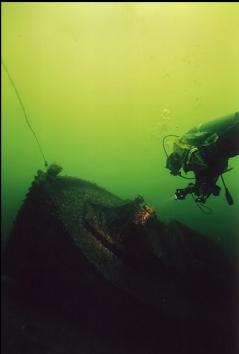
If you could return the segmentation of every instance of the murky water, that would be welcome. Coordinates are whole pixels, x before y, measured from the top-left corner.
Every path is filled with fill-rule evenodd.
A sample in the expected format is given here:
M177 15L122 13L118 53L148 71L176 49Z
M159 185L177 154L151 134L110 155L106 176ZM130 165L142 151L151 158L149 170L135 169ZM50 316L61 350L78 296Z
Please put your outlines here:
M42 145L48 161L60 164L64 168L63 173L93 181L123 198L132 198L139 194L156 210L162 220L177 219L215 239L225 247L233 249L238 238L239 192L238 175L239 159L235 158L230 161L233 170L224 177L235 200L235 206L227 206L224 196L210 198L207 205L214 209L211 216L203 215L190 197L184 201L175 201L173 197L175 189L186 186L186 182L169 174L165 167L166 158L162 146L162 138L168 134L182 134L197 124L237 111L239 107L239 52L238 48L239 32L238 22L239 8L238 3L177 3L23 3L2 3L2 56L19 90L30 120ZM37 169L44 168L37 146L26 124L15 93L4 71L2 77L2 213L2 223L3 239L8 233L13 220ZM166 149L172 149L169 141Z

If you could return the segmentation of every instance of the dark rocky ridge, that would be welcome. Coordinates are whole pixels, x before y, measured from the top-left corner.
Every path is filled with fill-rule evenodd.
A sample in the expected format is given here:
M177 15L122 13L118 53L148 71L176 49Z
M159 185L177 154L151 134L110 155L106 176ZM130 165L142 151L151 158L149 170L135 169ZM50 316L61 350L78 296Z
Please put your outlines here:
M155 343L155 352L172 353L228 353L235 354L236 338L236 271L219 248L212 242L185 226L175 221L167 225L159 221L151 210L147 213L141 198L137 198L133 201L124 201L92 183L75 178L58 176L51 167L46 174L39 171L19 212L6 248L3 265L4 273L15 284L8 288L8 296L24 307L29 305L63 315L72 321L100 329L105 328L112 333L124 330L132 336L142 336L153 339L150 343ZM145 222L141 218L141 214L149 216ZM175 339L174 344L170 339L173 335ZM161 340L154 342L158 335Z

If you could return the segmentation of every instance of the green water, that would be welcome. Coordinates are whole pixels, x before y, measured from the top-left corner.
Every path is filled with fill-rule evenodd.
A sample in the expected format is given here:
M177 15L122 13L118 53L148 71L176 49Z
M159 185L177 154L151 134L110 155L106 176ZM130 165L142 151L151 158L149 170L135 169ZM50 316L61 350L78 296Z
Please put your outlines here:
M2 2L2 56L18 88L32 124L42 145L48 161L62 165L64 174L75 176L95 182L123 198L132 198L139 194L155 209L162 220L177 219L215 239L225 247L233 249L238 238L239 192L238 176L239 158L232 159L230 165L235 168L224 177L235 200L235 205L229 208L223 196L209 199L207 205L213 208L213 214L209 216L202 214L190 198L184 201L174 201L172 197L176 188L186 186L187 181L171 176L165 168L165 157L161 142L164 134L182 134L196 124L238 111L239 107L239 3L67 3L14 3ZM37 146L24 120L23 113L6 73L2 71L2 236L6 238L13 220L37 169L44 168Z

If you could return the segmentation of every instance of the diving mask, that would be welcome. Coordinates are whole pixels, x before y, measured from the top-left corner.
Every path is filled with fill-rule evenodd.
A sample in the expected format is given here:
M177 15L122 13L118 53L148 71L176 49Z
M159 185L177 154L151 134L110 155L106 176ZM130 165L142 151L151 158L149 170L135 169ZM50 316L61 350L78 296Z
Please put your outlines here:
M188 154L190 150L190 146L187 144L186 144L179 139L178 139L174 142L173 147L173 153L169 155L167 159L166 168L168 168L173 175L179 175L180 173L180 169L185 166L184 165L186 157Z

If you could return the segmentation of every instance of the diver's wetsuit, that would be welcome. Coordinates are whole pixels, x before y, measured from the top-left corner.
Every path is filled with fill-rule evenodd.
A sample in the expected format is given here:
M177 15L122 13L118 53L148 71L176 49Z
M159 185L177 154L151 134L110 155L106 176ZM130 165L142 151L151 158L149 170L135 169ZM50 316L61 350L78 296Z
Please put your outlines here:
M193 188L191 186L188 190L196 190L196 194L202 196L202 200L206 200L210 194L218 195L220 188L216 184L218 177L228 169L228 162L229 158L239 155L239 112L195 127L190 130L175 143L175 151L168 157L167 167L173 171L172 174L177 175L182 167L185 172L194 171L196 181Z
M224 156L228 158L235 156L239 154L239 112L235 112L237 113L201 125L188 131L182 138L186 140L189 144L199 146L205 143L206 140L208 140L208 149L210 145L210 149L214 148L214 153L216 153L220 156ZM218 137L215 144L210 144L210 137L212 140L214 135L216 140L216 135Z
M198 153L205 164L198 163L195 160L190 162L188 166L184 166L185 171L193 170L196 178L196 183L206 183L209 185L214 184L222 172L223 173L228 167L228 162L229 158L239 155L239 113L237 113L199 126L198 128L193 128L180 139L190 145L198 148Z

